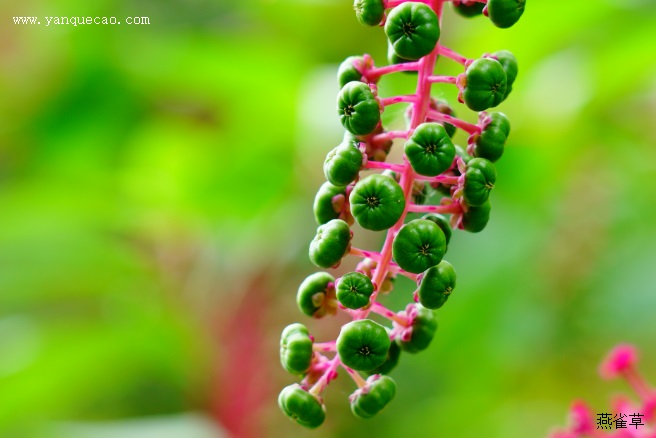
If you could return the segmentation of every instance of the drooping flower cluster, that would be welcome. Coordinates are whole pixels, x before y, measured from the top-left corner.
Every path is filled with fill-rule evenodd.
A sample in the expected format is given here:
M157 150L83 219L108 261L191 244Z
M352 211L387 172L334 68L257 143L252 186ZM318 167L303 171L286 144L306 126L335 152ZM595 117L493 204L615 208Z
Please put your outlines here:
M559 430L551 434L551 438L656 438L656 390L649 385L639 373L636 367L638 361L637 350L631 345L622 344L617 346L612 350L601 364L599 370L601 377L607 380L618 378L623 378L629 385L638 397L638 403L633 402L624 395L615 397L612 403L610 411L595 412L583 401L575 401L570 410L569 426L563 430Z
M485 228L490 212L489 194L496 181L494 162L502 156L511 125L504 114L486 112L507 98L518 72L515 56L503 50L471 60L440 44L441 15L447 2L464 17L487 15L495 26L507 29L522 16L526 0L354 0L356 15L361 24L383 26L389 42L387 66L377 67L369 55L347 58L337 71L340 89L337 100L338 117L346 130L342 143L328 153L323 167L326 180L315 197L314 212L319 228L310 245L309 258L318 268L335 268L347 254L361 258L354 271L337 278L324 271L307 276L298 289L297 304L303 314L316 319L344 311L354 319L342 327L336 341L316 342L304 325L297 322L284 329L281 340L281 363L288 372L303 376L302 382L285 387L278 398L282 411L302 425L313 429L323 423L326 414L321 395L340 367L351 376L358 388L350 397L352 412L363 419L374 416L395 396L395 383L387 374L396 364L402 351L414 353L427 349L438 327L435 309L442 307L455 288L456 276L453 266L443 259L454 227L476 233ZM389 293L398 274L417 282L414 299L404 310L394 312L377 301L378 295ZM416 73L417 83L415 94L387 97L380 96L376 85L381 76L398 72ZM430 96L433 83L458 87L458 101L479 114L475 125L457 118L448 103ZM364 230L388 231L380 252L356 248L351 245L354 221ZM381 122L381 112L393 104L407 104L407 130L387 131ZM462 65L463 73L455 77L435 74L435 64L440 55ZM394 139L404 139L402 163L386 163ZM458 129L469 135L466 148L454 144L452 138ZM371 311L392 321L388 328L368 318ZM426 204L434 198L435 205Z

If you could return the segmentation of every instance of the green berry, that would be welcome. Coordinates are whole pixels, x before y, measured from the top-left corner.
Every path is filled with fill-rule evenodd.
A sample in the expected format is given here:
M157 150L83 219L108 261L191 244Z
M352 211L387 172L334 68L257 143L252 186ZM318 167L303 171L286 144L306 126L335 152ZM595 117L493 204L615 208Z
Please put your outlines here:
M484 126L482 131L479 135L475 137L473 148L473 152L474 156L484 158L493 162L497 161L502 155L504 151L504 147L508 136L510 132L510 124L506 116L502 113L489 113L489 122Z
M310 245L309 256L312 263L319 267L328 268L338 264L347 251L351 237L350 229L348 225L345 221L338 219L334 219L318 227L316 236L312 241Z
M488 223L491 209L491 205L488 199L488 201L478 207L470 206L467 211L463 213L462 220L462 229L472 232L479 232L483 230Z
M504 98L505 100L509 94L512 90L512 86L517 76L518 72L518 65L517 61L515 57L510 51L505 50L501 50L492 54L498 61L500 63L506 74L507 79L507 83L506 92Z
M380 121L380 109L379 104L368 85L361 82L352 81L346 84L339 92L337 101L340 120L345 129L355 135L365 135L371 133L376 127Z
M396 385L393 379L388 376L378 375L373 375L368 378L365 387L355 391L350 398L351 402L351 409L355 416L365 419L373 417L389 403L394 397L396 393Z
M385 362L391 343L386 330L383 326L369 319L355 320L343 326L336 341L337 351L342 362L347 366L359 371L370 371L381 365Z
M334 284L335 278L326 272L317 272L307 277L300 285L297 294L297 304L302 313L308 316L316 318L320 318L328 314L335 314L337 309L337 304Z
M416 60L430 53L435 47L440 35L440 31L438 19L435 13L430 7L423 3L411 2L400 4L389 13L384 29L387 36L393 47L395 53L402 58L409 60Z
M495 26L502 28L506 28L510 27L516 23L524 12L526 0L489 0L487 6L487 12L489 17Z
M430 176L435 176L440 174L450 167L455 156L455 148L444 127L438 123L423 123L416 128L412 135L405 144L404 151L410 163L415 171L421 175Z
M494 166L490 161L483 158L474 158L468 162L466 166L464 188L464 200L470 206L479 206L485 203L488 199L490 191L492 190L496 181L496 171Z
M330 182L325 182L319 189L314 199L313 210L316 222L320 225L324 224L331 220L336 219L340 216L340 211L335 210L333 199L341 195L346 201L346 188L332 185Z
M421 279L417 292L420 304L429 309L439 309L447 300L455 287L456 278L456 274L451 264L444 260L437 265L432 267L425 271Z
M296 323L288 326L282 332L280 344L280 353L281 363L284 369L292 374L304 374L310 367L313 354L313 342L306 327L302 324Z
M380 231L389 228L397 222L403 213L405 206L405 200L402 188L392 179L380 174L374 174L362 179L356 183L353 190L350 195L349 200L352 213L359 225L366 229L374 231Z
M341 89L348 83L352 81L361 81L363 75L361 71L356 67L356 63L359 63L360 65L364 65L364 58L360 56L350 56L343 61L340 65L337 73L338 81L340 89Z
M452 4L455 11L462 16L467 18L471 18L482 14L483 9L485 5L484 3L476 2L468 2L465 0L461 1L453 1Z
M355 141L345 141L328 153L323 167L326 178L330 183L336 186L345 186L352 182L357 177L362 166L363 155L359 148L359 142Z
M438 225L443 232L445 237L446 244L448 245L450 241L452 234L452 229L450 224L448 220L443 216L438 214L432 213L424 215L421 219L429 220L433 222Z
M288 416L304 427L311 428L315 428L321 425L325 419L325 409L322 403L314 396L297 384L293 384L284 388L281 392L278 399L278 403L282 411Z
M420 303L413 306L416 308L417 314L413 322L412 329L412 333L410 339L406 341L398 340L400 347L405 351L411 353L416 353L427 348L433 339L438 326L437 316L433 310L425 308Z
M392 251L394 259L399 266L406 271L413 273L419 273L423 272L430 267L438 264L442 259L446 251L446 239L444 233L436 223L429 220L421 219L415 219L406 224L402 227L394 238Z
M359 309L369 304L370 297L374 290L373 282L364 274L357 272L349 272L339 279L336 285L336 296L340 303L345 307L351 309Z
M480 58L472 62L466 70L465 74L466 82L462 94L465 104L471 109L475 111L482 111L496 106L502 102L506 95L507 81L506 74L502 66L497 60L490 58Z
M392 342L388 351L385 362L383 364L371 371L372 374L389 374L397 365L399 361L401 353L401 350L399 346L396 342Z
M354 0L354 8L356 12L356 16L359 22L364 25L373 26L377 25L382 21L384 14L384 5L382 0Z

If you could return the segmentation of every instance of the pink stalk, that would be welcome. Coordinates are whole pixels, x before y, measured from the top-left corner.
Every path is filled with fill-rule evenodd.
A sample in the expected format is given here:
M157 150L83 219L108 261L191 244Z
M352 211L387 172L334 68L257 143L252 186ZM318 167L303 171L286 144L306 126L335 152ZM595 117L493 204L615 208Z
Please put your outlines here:
M373 68L367 71L366 77L370 80L374 82L378 80L381 76L392 73L406 71L416 71L419 67L419 62L406 62L408 63L395 64L383 67Z
M363 388L366 384L366 382L359 373L351 368L346 366L342 364L341 366L350 376L354 381L358 387L359 388Z
M653 393L646 381L642 377L634 367L630 367L621 373L627 382L641 399L644 403L653 397Z
M400 165L392 163L372 161L367 161L363 168L368 169L380 169L391 170L397 172L403 171L403 167Z
M388 270L393 273L402 275L415 281L417 280L418 276L418 274L414 274L406 271L402 269L396 264L392 262L388 265Z
M410 327L411 323L409 319L394 312L377 302L373 302L370 308L370 310L386 318L391 320L404 327Z
M447 114L444 114L434 110L429 110L429 118L445 122L453 125L469 133L470 134L479 133L483 130L477 125L469 123L454 117Z
M399 96L394 96L385 98L381 98L380 101L383 106L387 106L392 104L401 103L413 103L416 101L417 97L414 95L401 95Z
M378 252L364 250L352 247L351 247L349 251L349 254L364 258L368 258L373 260L378 262L381 258L381 254Z
M431 53L424 57L419 61L420 67L418 73L418 81L415 95L416 99L413 103L412 119L410 125L410 129L415 129L425 120L430 101L430 92L431 84L427 79L434 70L438 52L438 46ZM408 212L408 203L397 223L389 229L386 236L381 253L381 260L375 270L372 282L377 285L382 284L388 273L388 266L392 257L392 244L395 236L399 230L403 225ZM403 190L405 199L410 199L414 182L414 172L405 155L403 158L403 165L404 169L400 178L400 184ZM441 22L442 9L443 5L441 0L436 0L437 4L431 4ZM368 314L375 306L369 308L359 312L359 318L366 318ZM375 290L371 297L371 302L376 305L376 298L379 291Z
M375 135L372 139L372 143L380 143L397 138L401 138L405 139L412 134L412 131L390 131Z
M328 367L324 373L314 385L308 392L316 396L320 395L331 380L337 377L336 369L341 363L339 356L340 355L336 355L330 362Z
M464 65L471 60L459 54L444 46L438 45L438 53L459 63ZM484 0L480 2L487 2Z
M432 83L444 83L455 84L456 82L456 77L450 76L433 75L428 77L427 80Z
M454 176L440 175L432 177L418 175L415 179L420 180L434 182L449 185L457 185L459 182L460 176Z
M427 205L409 204L407 207L408 211L412 212L421 213L428 213L451 214L457 214L462 213L462 208L458 203L453 203L448 205Z
M313 345L313 349L314 351L325 352L332 352L336 351L336 341L327 341L329 342L318 343L314 343Z

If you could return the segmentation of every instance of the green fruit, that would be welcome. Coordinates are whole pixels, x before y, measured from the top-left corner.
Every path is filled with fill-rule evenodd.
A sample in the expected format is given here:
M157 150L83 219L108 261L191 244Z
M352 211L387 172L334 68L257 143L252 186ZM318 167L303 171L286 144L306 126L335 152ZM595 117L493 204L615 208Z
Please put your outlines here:
M359 142L355 141L345 141L328 153L323 168L326 179L332 184L336 186L345 186L352 182L357 177L362 166L363 155L359 148Z
M471 18L482 14L483 9L485 5L484 3L476 2L472 2L470 3L465 0L461 1L453 1L452 4L455 11L462 16L467 18Z
M313 342L306 327L299 323L288 325L282 332L280 344L280 353L281 363L284 369L292 374L303 374L307 372L311 364L313 353Z
M297 304L302 313L308 316L316 318L320 318L328 314L335 314L337 309L337 304L334 285L335 278L326 272L317 272L307 277L300 285L297 294Z
M495 26L502 28L506 28L510 27L516 23L524 12L526 0L489 0L487 4L487 12L489 17Z
M364 64L364 58L360 56L350 56L343 61L340 65L337 73L338 81L340 89L341 89L348 83L352 81L361 81L363 74L355 65L356 62L359 62L360 64Z
M354 0L354 7L358 21L364 25L373 26L377 25L382 21L384 14L384 4L382 0Z
M509 94L512 90L512 86L517 76L518 72L518 65L517 61L515 57L510 51L505 50L501 50L491 54L496 57L499 63L500 63L506 74L507 79L507 83L506 92L504 98L505 100Z
M279 395L278 402L279 406L284 413L302 426L310 428L315 428L321 425L325 419L325 409L321 402L316 397L305 390L299 384L294 384L284 388Z
M346 188L332 185L330 182L325 182L319 189L314 199L313 210L317 224L322 225L334 219L337 219L341 213L334 208L333 199L336 196L342 195L346 201Z
M380 121L380 109L379 104L368 85L361 82L352 81L346 84L339 92L337 101L340 120L345 129L355 135L365 135L371 133L376 127Z
M444 127L438 123L423 123L416 128L412 135L405 144L404 151L410 163L415 171L421 175L430 176L435 176L440 174L450 167L455 156L455 149L453 144Z
M475 139L473 147L473 152L474 156L487 159L494 163L502 156L507 138L510 132L510 124L506 116L502 113L489 113L490 121L484 126L482 131Z
M491 209L491 205L488 199L488 201L477 207L470 206L467 211L463 213L462 220L462 228L471 232L479 232L483 230L488 223Z
M310 245L309 256L312 263L319 267L328 268L338 264L347 251L351 237L350 229L348 225L345 221L338 219L334 219L318 227L316 236L312 241Z
M369 319L355 320L343 326L336 341L336 348L342 363L353 369L366 372L372 370L381 365L385 362L391 343L386 330L383 326Z
M502 66L497 60L490 58L480 58L472 62L467 69L465 73L466 83L462 92L462 96L466 105L471 109L475 111L482 111L496 106L502 102L506 95L507 81L506 74Z
M349 272L339 279L336 285L336 296L340 303L345 307L351 309L359 309L369 304L370 297L374 290L373 284L367 275L357 272Z
M464 200L470 206L479 206L485 203L488 199L490 191L492 190L496 181L496 171L494 166L490 161L483 158L474 158L468 162L466 166L464 188Z
M438 225L443 232L445 237L446 244L448 245L450 241L452 234L452 229L448 220L443 216L438 214L432 213L424 215L421 219L429 220L433 222Z
M417 315L414 320L413 325L412 334L409 340L406 341L398 340L397 341L402 349L410 353L416 353L425 349L428 347L432 340L438 327L437 317L434 311L426 308L420 304L416 304Z
M447 300L455 287L456 278L456 274L451 264L444 260L437 265L432 267L425 271L421 279L417 292L420 304L429 309L439 309Z
M355 416L365 419L373 417L389 403L394 398L396 391L396 385L393 379L387 376L379 375L373 375L367 379L366 387L356 390L350 398L351 402L351 409Z
M392 251L394 259L399 266L406 271L413 273L419 273L423 272L430 267L438 264L442 259L446 251L446 239L444 233L436 223L429 220L421 219L415 219L403 226L394 238Z
M397 365L399 361L401 353L401 350L399 346L396 342L392 342L388 351L385 362L383 364L371 371L372 374L389 374Z
M402 58L409 60L417 60L428 54L435 48L440 35L440 31L438 19L434 11L424 3L408 2L395 7L389 14L384 28L387 36L393 47L395 53Z
M405 206L405 200L402 188L392 179L380 174L373 174L358 181L350 195L349 200L352 213L359 225L366 229L374 231L380 231L389 228L397 222L403 213Z

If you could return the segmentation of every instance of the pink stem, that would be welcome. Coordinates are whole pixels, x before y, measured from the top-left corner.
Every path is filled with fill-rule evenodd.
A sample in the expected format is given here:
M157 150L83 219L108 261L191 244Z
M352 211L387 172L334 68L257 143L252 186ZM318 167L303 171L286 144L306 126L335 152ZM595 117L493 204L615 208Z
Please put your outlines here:
M422 180L426 181L435 182L448 185L458 185L460 176L452 176L440 175L432 177L419 175L415 178L418 180Z
M318 343L314 343L313 346L313 351L328 352L332 352L336 351L336 341L330 341L328 342Z
M403 171L403 167L400 165L392 163L381 162L371 161L367 161L367 162L364 166L365 169L382 169L391 170L397 172Z
M325 388L331 380L333 380L337 376L336 369L341 363L339 356L340 355L336 355L329 363L328 367L322 375L314 385L308 392L316 396L320 395Z
M358 249L358 248L351 247L350 251L349 249L349 254L364 258L368 258L373 260L378 262L381 258L381 254L377 252Z
M422 3L429 3L429 0L384 0L384 8L386 9L394 7L409 1L412 1Z
M372 143L378 143L390 140L397 138L406 138L413 133L410 131L390 131L376 135L371 139Z
M452 214L458 214L462 212L462 209L459 204L454 203L447 205L424 205L410 204L408 209L410 212L423 213L429 213Z
M398 274L402 275L415 281L417 280L418 276L418 274L414 274L406 271L402 269L396 264L392 262L388 265L388 271Z
M469 59L457 53L446 47L439 45L438 46L438 52L439 54L447 57L461 64L465 65ZM481 1L486 3L486 0Z
M652 396L652 392L649 386L635 368L632 367L622 372L622 376L624 377L627 382L641 399L644 402L648 400Z
M413 130L425 120L430 101L431 83L426 79L433 73L438 55L439 45L434 50L419 61L418 80L413 106L412 117L409 128ZM406 203L405 209L397 222L388 231L381 252L381 259L375 270L372 281L375 285L381 285L388 274L388 267L392 257L392 246L395 235L403 225L408 212L409 203ZM405 199L410 199L414 182L414 172L405 154L403 160L404 171L401 173L400 182ZM366 318L368 314L375 306L379 290L376 289L370 299L374 305L360 312L357 317ZM443 4L441 0L434 2L429 0L429 4L435 11L441 23Z
M456 77L450 76L432 75L427 78L428 81L432 83L444 83L455 84L456 82Z
M406 62L408 63L395 64L383 67L373 68L367 71L366 77L370 80L374 82L378 80L381 76L392 73L396 72L409 71L416 71L419 66L419 62Z
M429 118L449 123L471 134L477 133L481 133L481 128L477 125L469 123L438 111L433 110L429 110Z
M383 106L387 106L392 104L401 103L414 103L416 99L416 95L402 95L398 96L394 96L385 98L381 98L380 101Z
M359 388L363 388L366 384L366 382L358 372L342 364L342 368L349 374Z
M374 302L371 307L371 311L391 320L404 327L409 327L411 324L408 318L401 316L387 308L378 302Z

